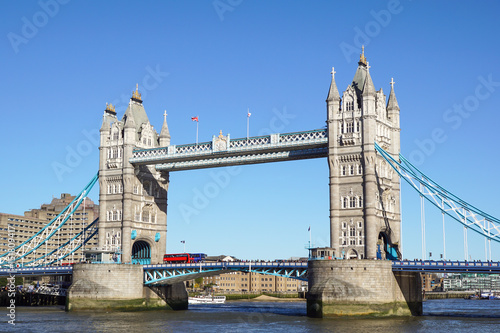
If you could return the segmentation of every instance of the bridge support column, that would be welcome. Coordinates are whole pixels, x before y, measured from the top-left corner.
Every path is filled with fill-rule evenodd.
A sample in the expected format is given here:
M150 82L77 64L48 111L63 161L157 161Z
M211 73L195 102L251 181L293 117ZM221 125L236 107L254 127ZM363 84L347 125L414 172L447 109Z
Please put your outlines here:
M188 310L188 294L184 282L180 282L170 285L155 286L149 287L168 304L168 306L174 310Z
M66 311L83 310L114 309L119 310L140 309L144 309L156 307L165 307L166 303L160 298L143 285L143 270L142 265L110 264L76 264L73 268L73 281L67 293L66 306Z
M406 272L393 272L391 261L367 260L311 260L308 264L309 288L307 296L307 316L312 317L341 316L409 316L422 314L422 298L420 273Z

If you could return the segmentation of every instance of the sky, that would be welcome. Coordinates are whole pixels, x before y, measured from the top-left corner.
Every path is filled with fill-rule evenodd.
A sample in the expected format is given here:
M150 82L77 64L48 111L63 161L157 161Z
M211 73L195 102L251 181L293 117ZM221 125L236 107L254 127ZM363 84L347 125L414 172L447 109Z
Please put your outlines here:
M246 137L247 110L251 111L250 136L317 129L325 127L327 94L331 78L331 67L335 67L337 85L341 94L353 79L363 44L375 87L389 94L391 77L401 111L401 152L443 187L492 215L499 217L497 167L500 159L496 146L499 120L500 88L499 1L285 1L212 0L202 1L90 1L42 0L38 1L4 1L0 26L0 94L2 104L0 213L21 214L65 193L78 194L98 170L98 133L106 103L113 103L120 118L137 83L151 124L160 132L166 109L172 144L194 143L196 139L196 125L190 117L199 116L199 142L209 141L221 131L233 138ZM306 256L309 237L316 246L329 246L328 166L326 158L236 167L175 172L169 178L167 252L171 253L185 251L232 255L244 259L282 259ZM425 204L426 248L422 251L420 198L410 187L402 186L403 231L403 257L410 259L431 255L434 260L444 253L441 213ZM463 227L449 219L445 220L446 258L465 259ZM485 260L485 241L468 232L468 258ZM492 243L492 259L500 260L499 245ZM89 196L98 202L97 188Z

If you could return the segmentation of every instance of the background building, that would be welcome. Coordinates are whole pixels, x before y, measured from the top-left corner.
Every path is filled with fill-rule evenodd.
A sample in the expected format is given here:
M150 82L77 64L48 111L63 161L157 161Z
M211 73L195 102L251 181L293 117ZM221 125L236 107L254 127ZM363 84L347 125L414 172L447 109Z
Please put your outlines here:
M53 198L50 204L42 204L40 208L30 210L25 212L24 216L4 213L0 213L0 253L2 254L8 251L9 239L9 224L11 232L14 236L14 244L17 246L28 240L41 230L60 213L67 206L75 199L75 196L66 193L62 193L60 198ZM36 257L40 257L58 248L63 244L71 239L97 218L99 213L99 206L94 203L91 199L86 198L73 215L49 240L33 252L21 260L19 264L27 263ZM82 247L70 255L59 263L67 263L78 262L84 259L83 253L84 247ZM85 250L97 246L97 237L93 237L85 247Z
M457 273L455 274L447 274L443 279L443 291L491 291L500 292L500 275L496 274L469 274Z
M260 293L264 292L279 293L304 291L307 290L307 282L294 279L263 274L240 272L233 272L215 276L205 277L203 279L202 286L210 286L217 292L245 292Z

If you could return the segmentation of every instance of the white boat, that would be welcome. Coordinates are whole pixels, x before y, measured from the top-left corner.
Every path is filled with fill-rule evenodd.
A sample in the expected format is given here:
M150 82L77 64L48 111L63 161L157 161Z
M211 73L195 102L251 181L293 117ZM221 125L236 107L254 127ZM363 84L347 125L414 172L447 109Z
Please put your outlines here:
M224 304L226 300L226 296L222 296L202 295L198 295L200 296L188 297L188 303L191 304Z

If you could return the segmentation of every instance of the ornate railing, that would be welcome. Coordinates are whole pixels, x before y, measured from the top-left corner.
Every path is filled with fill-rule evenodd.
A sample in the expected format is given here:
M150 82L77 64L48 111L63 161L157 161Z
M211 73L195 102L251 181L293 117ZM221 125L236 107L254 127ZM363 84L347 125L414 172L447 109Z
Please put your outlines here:
M130 162L133 163L150 164L163 163L172 159L179 160L188 159L199 156L207 156L214 153L225 153L229 154L260 150L285 150L291 147L293 149L305 149L327 143L328 138L326 129L318 129L309 131L279 134L274 134L263 136L244 138L230 139L229 135L225 136L214 137L212 142L206 142L197 144L173 145L166 147L147 149L137 149L133 151L133 156Z

